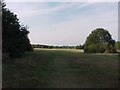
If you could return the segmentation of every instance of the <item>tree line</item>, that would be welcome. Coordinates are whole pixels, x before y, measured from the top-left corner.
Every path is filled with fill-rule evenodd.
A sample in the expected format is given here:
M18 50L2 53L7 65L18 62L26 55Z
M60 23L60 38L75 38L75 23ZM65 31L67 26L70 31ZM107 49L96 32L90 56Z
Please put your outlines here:
M58 49L62 48L63 49L83 49L83 45L72 46L68 46L66 45L60 46L48 45L35 44L32 44L32 47L35 48L43 48L54 49L52 48Z

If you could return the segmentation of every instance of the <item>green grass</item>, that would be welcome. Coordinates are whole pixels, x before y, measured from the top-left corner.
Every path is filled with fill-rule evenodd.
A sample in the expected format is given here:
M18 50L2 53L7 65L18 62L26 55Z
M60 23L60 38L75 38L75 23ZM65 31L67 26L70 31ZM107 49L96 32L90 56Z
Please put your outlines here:
M118 86L118 55L114 54L84 54L82 50L68 49L35 49L35 51L34 52L30 52L25 54L24 58L14 60L14 63L4 64L3 65L3 88L114 88Z

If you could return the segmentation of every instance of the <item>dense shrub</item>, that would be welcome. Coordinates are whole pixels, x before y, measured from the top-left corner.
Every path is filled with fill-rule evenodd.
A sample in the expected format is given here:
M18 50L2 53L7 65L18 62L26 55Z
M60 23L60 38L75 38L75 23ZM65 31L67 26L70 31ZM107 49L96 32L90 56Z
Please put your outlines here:
M4 7L6 6L3 2L2 4L2 49L3 51L1 52L5 53L9 53L9 56L14 58L15 57L21 57L24 53L26 51L33 51L32 47L30 43L30 41L28 37L29 31L28 32L28 27L23 25L20 25L19 18L18 20L17 15L12 12L7 8Z
M102 28L98 28L93 31L92 32L87 38L85 43L84 46L84 52L87 53L105 53L103 52L110 53L115 53L116 51L115 46L115 42L112 38L110 34L107 30L105 30Z

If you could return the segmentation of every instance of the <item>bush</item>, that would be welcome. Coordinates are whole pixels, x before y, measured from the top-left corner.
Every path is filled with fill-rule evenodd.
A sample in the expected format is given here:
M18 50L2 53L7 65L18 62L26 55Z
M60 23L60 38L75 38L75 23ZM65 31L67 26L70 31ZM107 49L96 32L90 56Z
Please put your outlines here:
M17 15L10 11L10 10L4 7L6 6L3 2L2 5L2 52L5 53L9 53L9 56L13 58L16 57L20 57L25 53L23 52L29 51L33 51L32 47L30 43L30 41L28 37L29 31L28 32L28 27L23 25L20 25L19 18L18 20Z
M84 46L84 52L87 53L105 53L103 52L110 53L115 53L116 51L115 46L115 42L111 37L110 33L106 30L105 30L102 28L98 28L93 31L92 32L87 38L85 43Z

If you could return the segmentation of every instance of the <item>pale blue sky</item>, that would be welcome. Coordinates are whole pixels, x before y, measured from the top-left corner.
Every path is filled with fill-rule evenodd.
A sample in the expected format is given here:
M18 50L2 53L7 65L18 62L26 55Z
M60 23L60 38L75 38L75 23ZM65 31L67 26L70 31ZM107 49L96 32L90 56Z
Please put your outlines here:
M77 45L82 44L85 42L86 38L91 32L93 30L97 28L103 28L108 30L112 35L113 39L118 40L118 3L116 2L18 2L9 2L8 4L7 2L7 7L12 11L17 14L19 19L20 19L20 22L29 27L29 31L30 31L29 37L31 41L31 43L47 44L54 45Z

